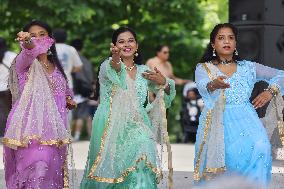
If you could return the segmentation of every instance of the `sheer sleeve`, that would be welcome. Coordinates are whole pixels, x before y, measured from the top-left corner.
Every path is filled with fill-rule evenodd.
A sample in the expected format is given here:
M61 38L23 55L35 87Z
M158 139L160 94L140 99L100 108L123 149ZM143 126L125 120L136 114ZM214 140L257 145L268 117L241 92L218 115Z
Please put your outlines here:
M121 67L121 71L119 72L112 68L111 63L112 58L107 58L102 64L99 75L100 83L104 85L107 84L116 85L124 89L127 87L125 79L127 74L125 69L125 65L122 63L120 63Z
M209 92L207 89L207 84L211 81L208 76L208 74L204 68L203 68L202 64L198 64L196 68L195 75L195 80L197 87L197 88L203 99L205 104L208 108L212 108L214 105L214 104L218 98L220 94L220 90L219 89L212 92Z
M47 52L47 50L51 47L54 42L55 41L51 38L48 37L44 38L36 39L38 38L32 38L32 41L35 46L31 49L28 49L24 47L23 43L20 43L21 49L22 49L19 55L17 56L16 61L16 70L18 73L22 73L27 71L27 70L36 58L39 55Z
M20 53L16 58L16 69L18 73L22 73L27 70L38 55L36 48L31 49L27 49L22 45L21 44L22 49Z
M275 85L280 91L283 96L284 94L284 71L273 68L266 66L263 65L258 63L254 63L256 75L256 80L258 81L262 80L268 82L269 84L269 86Z
M72 88L71 90L67 82L66 83L66 90L65 95L67 96L71 96L73 98L74 97L74 93L73 93Z

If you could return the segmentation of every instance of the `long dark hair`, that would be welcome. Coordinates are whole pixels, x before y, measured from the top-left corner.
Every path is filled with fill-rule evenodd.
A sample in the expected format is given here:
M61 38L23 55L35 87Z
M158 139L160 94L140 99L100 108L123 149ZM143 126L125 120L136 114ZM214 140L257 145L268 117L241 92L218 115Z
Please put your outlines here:
M201 59L200 60L201 63L207 62L218 59L219 58L217 52L215 58L213 55L213 49L212 44L214 44L216 37L220 29L225 28L230 28L234 34L235 36L236 42L238 37L238 33L237 28L232 24L228 23L224 23L222 24L217 24L213 29L210 34L210 41ZM235 55L235 53L233 53L233 60L239 60L239 55Z
M62 66L62 65L59 60L58 57L55 45L54 43L50 48L51 53L47 55L47 59L57 67L66 80L67 82L67 78ZM39 26L43 28L48 32L48 36L54 39L53 35L52 34L52 30L50 26L48 24L38 20L32 20L32 21L28 23L28 24L24 26L23 30L24 32L28 32L31 27L37 25L35 26Z
M1 38L0 39L0 65L3 61L3 60L5 53L8 49L5 39Z

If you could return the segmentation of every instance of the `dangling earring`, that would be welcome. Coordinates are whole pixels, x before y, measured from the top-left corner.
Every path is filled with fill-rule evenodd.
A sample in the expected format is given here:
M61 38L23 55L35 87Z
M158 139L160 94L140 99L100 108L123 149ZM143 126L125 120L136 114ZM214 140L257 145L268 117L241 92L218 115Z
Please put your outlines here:
M236 48L235 51L235 55L238 56L238 52Z
M137 57L139 55L137 51L137 49L134 55L135 56Z
M213 49L213 57L216 57L216 53L214 52L217 50Z
M52 50L51 52L50 47L47 52L47 55L52 55Z

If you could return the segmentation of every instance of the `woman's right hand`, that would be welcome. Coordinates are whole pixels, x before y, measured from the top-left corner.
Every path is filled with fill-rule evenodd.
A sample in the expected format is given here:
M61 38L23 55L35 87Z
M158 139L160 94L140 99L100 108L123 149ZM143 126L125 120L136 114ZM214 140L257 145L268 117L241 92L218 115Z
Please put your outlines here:
M224 78L225 79L227 78L224 76L218 76L217 78L213 80L211 84L210 83L209 88L212 92L213 91L217 89L223 89L230 88L230 85L229 84L224 82Z
M28 49L30 49L34 48L34 45L32 41L31 40L32 37L30 33L28 32L24 32L22 31L18 33L17 36L16 40L24 44L23 45L23 46Z
M112 54L112 66L116 71L120 71L121 65L120 65L121 49L120 49L112 43L111 44L110 50Z
M31 40L31 34L29 32L25 32L21 31L17 34L17 36L16 40L20 42L23 42Z

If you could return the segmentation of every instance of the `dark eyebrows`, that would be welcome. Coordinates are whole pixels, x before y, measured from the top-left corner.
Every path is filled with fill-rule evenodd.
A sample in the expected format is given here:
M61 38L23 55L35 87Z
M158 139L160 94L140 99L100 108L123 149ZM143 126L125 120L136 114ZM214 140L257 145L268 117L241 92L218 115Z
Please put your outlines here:
M227 36L223 34L222 34L218 34L218 36ZM229 34L231 35L227 35L230 36L236 36L233 34Z
M43 31L39 31L38 34L45 34L46 32L42 30ZM37 34L33 32L33 33L30 34L36 35Z
M126 40L135 40L135 38L131 37ZM116 40L119 41L125 41L125 39L118 39L120 40Z

